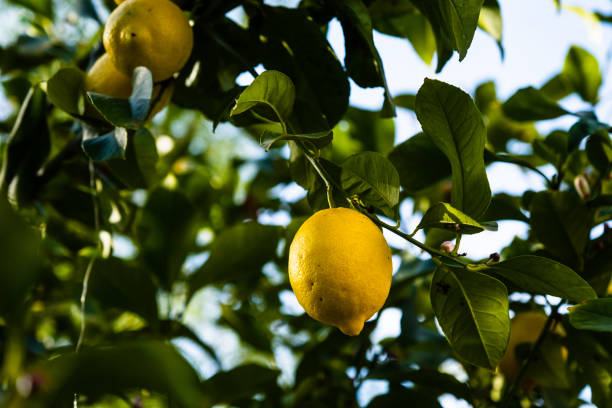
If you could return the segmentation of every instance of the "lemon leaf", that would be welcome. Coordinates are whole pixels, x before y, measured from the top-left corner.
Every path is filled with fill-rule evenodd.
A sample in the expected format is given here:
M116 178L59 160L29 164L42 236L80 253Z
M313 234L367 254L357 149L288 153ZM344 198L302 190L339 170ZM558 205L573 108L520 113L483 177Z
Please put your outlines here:
M594 299L580 305L572 307L570 310L570 322L575 328L585 330L590 330L606 332L612 332L612 298L604 298L600 299Z
M423 128L424 133L428 135L436 146L445 154L451 164L452 178L451 205L473 218L478 219L487 211L491 198L491 192L485 169L484 158L484 148L486 136L486 131L482 117L470 96L458 88L440 81L425 79L424 83L417 93L416 102L416 111L417 117Z
M532 121L552 119L565 115L569 113L543 92L532 87L527 87L519 90L506 101L502 106L503 112L510 118L519 121Z
M573 301L578 302L596 298L596 294L592 287L581 277L569 267L550 259L532 255L525 255L513 258L491 266L490 271L494 274L514 284L520 288L531 293L546 294L563 298L567 298Z
M241 93L230 113L231 117L242 115L249 111L266 119L272 121L284 123L292 112L295 101L295 88L291 79L286 75L278 71L270 70L262 73Z
M342 165L341 181L343 189L349 194L353 194L358 195L361 200L381 210L387 216L391 218L395 218L395 211L393 210L399 201L399 194L400 182L398 172L390 161L379 153L373 152L363 152L347 158Z
M496 367L504 354L509 340L510 328L508 293L503 283L493 277L477 272L472 272L462 269L439 267L434 274L430 293L433 310L444 333L451 346L460 358L477 366L492 369Z
M430 207L425 214L416 229L431 228L438 228L450 230L457 233L466 234L473 234L481 232L485 230L485 227L465 214L446 203L440 202Z

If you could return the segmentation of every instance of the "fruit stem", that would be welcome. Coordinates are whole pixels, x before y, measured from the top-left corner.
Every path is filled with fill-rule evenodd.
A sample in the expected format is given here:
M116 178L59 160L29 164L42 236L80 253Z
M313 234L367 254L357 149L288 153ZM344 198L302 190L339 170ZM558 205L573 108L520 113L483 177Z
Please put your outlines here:
M553 306L551 312L546 321L536 341L532 346L527 357L522 364L518 374L508 388L507 388L503 398L500 404L500 408L505 408L509 403L512 396L525 374L529 364L535 355L537 351L543 342L552 325L554 319L561 305L565 303L565 299L562 299L557 305Z
M455 256L457 256L461 240L462 236L461 232L460 234L459 232L456 237L455 247L454 248L451 254Z
M328 204L330 208L335 208L332 192L332 187L331 183L328 179L324 173L324 169L320 165L317 159L311 155L311 154L301 143L297 143L299 147L300 147L304 154L311 164L323 181L326 187L326 192Z
M386 229L406 240L412 244L429 253L432 257L436 256L447 259L465 266L469 264L468 263L455 256L430 247L413 238L408 234L404 233L394 226L387 224L376 217L367 214L373 222L381 227Z

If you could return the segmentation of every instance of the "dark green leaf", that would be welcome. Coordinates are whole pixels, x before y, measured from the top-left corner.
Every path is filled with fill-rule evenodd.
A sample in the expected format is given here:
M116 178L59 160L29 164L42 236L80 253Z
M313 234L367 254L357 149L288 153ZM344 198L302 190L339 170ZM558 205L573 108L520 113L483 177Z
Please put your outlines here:
M360 87L371 87L380 86L384 88L385 98L382 114L383 117L395 117L395 108L387 84L382 61L373 41L372 24L368 9L362 0L335 0L335 5L338 11L338 17L343 27L346 53L345 58L345 66L348 73Z
M262 73L242 92L235 105L229 114L232 116L237 116L250 111L268 120L279 122L286 123L293 110L296 95L295 88L291 79L286 75L278 71L270 70Z
M600 130L608 130L612 129L611 125L599 122L594 112L581 112L581 118L569 129L568 151L571 152L577 149L584 138Z
M586 151L589 161L600 174L608 174L612 160L612 144L608 135L598 132L589 137L586 143Z
M453 50L458 50L460 61L464 59L471 44L478 22L483 0L469 0L465 1L451 0L413 0L414 5L427 17L431 24L436 38L437 46L437 57L438 61L437 72L441 70L452 54Z
M220 372L202 383L202 388L204 392L214 404L229 404L241 398L252 396L259 393L263 393L276 388L276 380L280 371L254 364L246 364L228 371Z
M195 239L197 224L196 210L184 194L178 191L158 188L149 193L147 202L136 223L136 231L141 247L141 256L145 263L157 278L160 286L169 291L180 274L183 263Z
M535 194L531 200L530 210L531 216L530 223L538 239L545 245L546 249L556 256L559 260L571 267L580 268L581 258L589 236L592 215L590 211L578 197L570 192L557 192L543 191Z
M525 254L491 266L490 271L494 274L508 281L527 292L539 294L546 294L568 299L576 303L595 298L596 294L592 287L581 277L571 269L564 265L547 258Z
M116 158L124 159L128 141L128 131L124 128L117 127L111 132L101 135L94 135L91 137L83 138L82 147L85 153L94 161L103 161Z
M395 212L394 207L398 204L399 198L399 176L396 169L390 161L380 154L375 152L365 152L352 156L342 163L342 168L341 181L343 189L350 195L355 194L366 203L379 209L386 215L391 218L395 218Z
M431 289L431 298L432 306L441 327L453 349L461 359L480 367L489 368L495 368L503 356L507 347L510 331L508 296L506 288L501 282L496 279L478 272L472 272L461 269L451 269L444 267L439 267L434 274Z
M141 188L148 188L154 185L158 179L158 174L156 168L158 159L158 155L154 137L146 128L142 127L135 132L128 131L129 135L125 155L125 160L119 159L114 159L107 162L114 174L130 189Z
M270 334L265 326L259 324L259 323L253 315L243 310L235 310L228 306L222 306L221 311L220 323L230 328L239 336L241 340L247 343L256 349L268 353L272 352L270 340Z
M10 208L9 204L4 198L0 197L0 259L2 259L2 270L0 274L0 317L4 318L10 324L19 324L23 312L25 312L29 293L40 274L39 262L41 258L40 237L31 229L27 225L21 217Z
M246 283L259 278L261 266L274 258L279 236L279 227L262 225L252 222L247 223L241 223L226 229L214 240L210 250L211 254L205 264L189 278L190 292L193 293L202 287L211 283L240 281Z
M575 306L570 309L570 322L575 328L583 330L588 330L612 332L612 298L604 298L591 300L583 304Z
M464 214L447 203L440 202L430 207L424 215L416 229L433 228L439 228L452 231L457 234L475 234L484 231L484 227L470 217Z
M500 193L493 196L489 207L484 215L483 214L482 220L490 221L509 220L516 220L526 222L528 222L528 218L520 211L520 197L513 197L504 193Z
M266 43L260 43L260 57L265 68L281 71L291 78L296 88L296 99L292 124L294 133L310 133L332 128L342 118L348 106L349 86L347 75L326 39L325 35L320 28L303 10L264 6L261 10L262 14L251 17L249 27L250 35L254 38L266 38Z
M11 201L20 205L28 203L36 193L37 187L37 173L50 152L50 135L46 117L47 111L46 94L38 87L32 87L22 104L10 134L2 163L2 170L0 174L0 189L3 195L8 196Z
M448 159L436 146L428 135L419 133L398 145L389 153L388 158L395 165L400 177L400 183L404 190L411 193L416 192L432 185L443 179L450 177L451 173L451 167Z
M472 395L470 388L465 384L457 380L454 376L431 369L424 369L426 368L416 369L410 365L399 364L395 362L389 362L377 366L368 376L369 378L382 379L397 383L401 383L409 381L417 386L431 390L432 394L438 396L445 393L450 393L460 398L471 401Z
M427 135L431 137L436 146L446 155L450 162L452 170L452 180L451 205L475 219L479 219L486 211L491 198L491 193L484 165L484 147L486 136L486 132L481 115L469 95L454 86L435 80L426 79L419 91L416 100L416 109L417 117Z
M72 401L74 393L96 398L106 394L122 395L132 389L142 388L163 393L180 407L194 407L211 406L212 404L202 391L198 375L173 346L158 341L146 340L93 348L86 348L78 353L65 354L51 360L41 368L45 379L49 381L40 397L49 406L61 406L66 401Z
M116 258L96 260L89 284L91 295L107 307L115 307L136 313L147 320L149 324L156 326L158 322L158 313L156 297L157 290L148 271Z
M519 121L532 121L553 119L570 113L564 109L551 99L543 92L531 87L527 87L519 90L513 95L502 105L503 111L509 118Z
M52 77L47 82L46 89L48 97L51 103L68 113L74 115L78 115L82 112L78 105L81 103L83 84L85 73L77 68L69 67L61 69Z

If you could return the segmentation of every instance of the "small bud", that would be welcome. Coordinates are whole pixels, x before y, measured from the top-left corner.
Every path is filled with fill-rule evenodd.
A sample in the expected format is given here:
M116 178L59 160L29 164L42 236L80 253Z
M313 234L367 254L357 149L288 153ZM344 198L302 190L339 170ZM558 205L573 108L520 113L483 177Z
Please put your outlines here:
M495 262L499 262L500 260L500 255L496 252L491 254L490 254L489 258L487 262L488 263Z
M454 249L455 248L455 244L453 242L449 241L444 241L440 246L441 251L448 253L451 253Z
M587 199L589 198L591 194L590 187L586 179L583 175L579 175L574 178L574 186L577 193L582 199Z

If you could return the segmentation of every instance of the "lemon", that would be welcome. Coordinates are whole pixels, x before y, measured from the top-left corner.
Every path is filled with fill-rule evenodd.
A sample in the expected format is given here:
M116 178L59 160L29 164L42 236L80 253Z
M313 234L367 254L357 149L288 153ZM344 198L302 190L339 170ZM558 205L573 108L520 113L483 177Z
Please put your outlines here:
M103 54L92 66L85 77L84 84L84 88L85 92L89 92L96 93L117 98L129 98L132 91L132 86L131 77L116 69L108 54ZM157 84L154 86L151 99L154 104L148 119L152 118L168 104L171 98L174 87L172 83L167 85ZM92 116L102 120L101 116L97 111L90 103L86 104L85 116Z
M305 221L297 232L290 246L288 271L291 285L298 300L308 315L321 322L337 327L345 334L354 336L361 332L366 321L381 309L389 293L392 274L391 252L380 230L368 217L354 210L343 208L333 208L319 211Z
M516 347L521 344L528 343L532 344L536 342L547 321L547 315L538 311L527 311L516 314L511 323L511 329L508 347L505 354L499 364L500 371L510 380L515 379L520 372L521 364L516 355ZM525 388L529 388L535 386L535 382L529 378L527 372L521 385ZM563 336L565 333L561 326L555 327L555 333ZM561 351L564 359L567 357L567 350L563 347Z
M193 46L193 31L186 16L179 7L169 0L129 0L123 2L112 11L106 24L103 36L103 42L106 50L117 69L129 75L136 66L144 66L150 69L153 75L154 82L165 80L185 65L191 53Z

